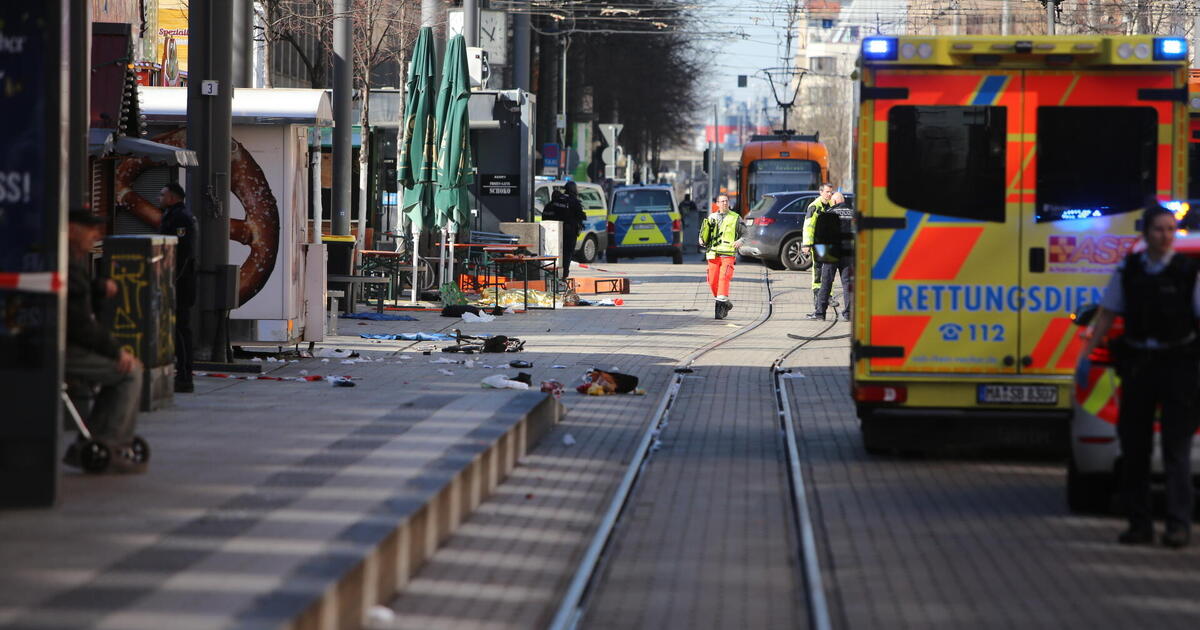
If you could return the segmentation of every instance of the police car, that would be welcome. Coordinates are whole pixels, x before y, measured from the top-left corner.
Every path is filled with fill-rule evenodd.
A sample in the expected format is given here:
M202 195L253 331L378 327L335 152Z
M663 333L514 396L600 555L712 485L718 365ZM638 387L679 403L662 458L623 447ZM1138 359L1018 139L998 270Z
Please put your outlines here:
M613 264L621 257L660 255L670 256L674 264L682 264L681 218L673 189L666 185L634 185L621 187L614 190L607 222L608 244L606 251L606 261Z
M606 225L608 210L604 191L598 184L581 182L576 182L580 201L587 218L578 236L575 251L575 259L585 264L593 262L606 247L608 240ZM550 200L554 190L561 189L567 181L538 177L535 181L533 209L535 221L540 221L543 210Z
M1123 333L1122 320L1118 317L1103 344L1088 356L1080 355L1074 375L1073 410L1070 431L1070 457L1067 482L1068 507L1075 512L1109 512L1116 489L1120 462L1120 447L1117 431L1121 386L1107 342ZM1200 259L1200 235L1187 235L1180 233L1175 242L1175 253ZM1191 458L1194 483L1200 475L1200 438L1193 441ZM1075 323L1080 326L1088 326L1095 312L1095 305L1088 305L1075 315ZM1161 454L1158 448L1159 431L1156 426L1152 473L1161 476L1163 470Z

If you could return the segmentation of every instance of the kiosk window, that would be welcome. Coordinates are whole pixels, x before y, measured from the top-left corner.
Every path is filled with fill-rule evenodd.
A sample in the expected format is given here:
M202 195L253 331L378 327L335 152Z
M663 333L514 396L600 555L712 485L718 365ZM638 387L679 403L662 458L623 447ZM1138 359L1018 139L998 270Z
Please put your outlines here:
M892 202L905 208L935 214L985 221L1005 222L1004 183L1007 133L1005 108L988 106L895 106L890 110L888 120L888 196Z
M1036 222L1087 218L1129 212L1140 208L1155 192L1158 133L1156 111L1150 107L1046 107L1037 108L1037 173Z

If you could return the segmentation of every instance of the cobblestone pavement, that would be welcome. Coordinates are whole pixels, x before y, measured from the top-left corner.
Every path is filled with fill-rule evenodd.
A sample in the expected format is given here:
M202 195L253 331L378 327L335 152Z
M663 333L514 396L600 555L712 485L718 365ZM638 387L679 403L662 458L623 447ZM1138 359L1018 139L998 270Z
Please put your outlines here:
M514 472L493 498L483 504L391 605L398 615L394 628L535 628L545 625L626 466L640 432L653 412L677 362L693 351L738 330L761 316L765 308L765 270L756 264L739 265L732 291L737 307L726 322L712 320L712 300L704 281L704 267L691 255L688 264L680 267L647 260L600 267L629 273L634 283L634 293L624 297L627 305L585 320L595 309L573 313L567 330L555 338L542 337L537 350L550 353L553 361L573 364L570 377L592 364L638 375L649 393L645 396L584 397L569 391L562 400L569 410L564 421ZM570 446L562 441L568 434L576 441Z
M1072 515L1065 506L1065 463L1045 458L1023 461L1020 453L979 457L871 457L862 449L853 406L847 394L848 339L814 342L790 358L803 377L788 380L823 569L835 627L859 630L874 628L1200 628L1199 572L1200 550L1169 551L1159 547L1124 547L1115 543L1122 519Z
M788 343L786 336L801 314L794 276L773 274L777 287L774 316L764 324L700 356L693 365L696 373L685 377L660 438L662 445L646 466L613 539L605 567L586 606L583 628L797 628L805 626L803 585L797 567L797 539L793 525L787 472L770 367ZM765 295L741 294L734 303L765 299Z

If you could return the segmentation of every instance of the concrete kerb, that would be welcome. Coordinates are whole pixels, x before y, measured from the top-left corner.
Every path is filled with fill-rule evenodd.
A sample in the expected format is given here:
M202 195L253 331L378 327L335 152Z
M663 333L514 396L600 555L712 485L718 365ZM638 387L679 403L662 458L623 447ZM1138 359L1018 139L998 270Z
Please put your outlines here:
M391 600L425 562L479 504L483 502L509 474L517 464L564 415L565 409L554 397L538 392L524 392L516 398L523 403L536 401L528 411L513 418L499 435L484 447L476 449L469 462L431 496L429 501L410 516L401 521L374 546L360 562L320 595L319 599L283 627L299 630L330 630L361 627L368 608Z

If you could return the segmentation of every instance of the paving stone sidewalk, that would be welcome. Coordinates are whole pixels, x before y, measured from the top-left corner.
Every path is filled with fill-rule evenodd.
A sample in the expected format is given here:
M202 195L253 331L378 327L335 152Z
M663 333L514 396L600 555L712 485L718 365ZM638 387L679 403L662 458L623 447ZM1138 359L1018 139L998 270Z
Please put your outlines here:
M1159 547L1124 547L1114 542L1123 520L1070 514L1065 505L1065 462L1051 458L1032 459L1020 453L973 457L923 456L868 456L861 446L857 421L847 388L849 339L815 341L792 356L788 364L805 376L788 380L823 569L835 627L859 630L877 628L1190 628L1200 627L1200 599L1196 598L1200 550L1169 551Z
M634 280L634 293L625 297L626 307L601 313L603 320L577 321L572 330L541 341L540 349L556 352L554 361L612 366L641 377L647 396L586 397L570 392L562 398L569 411L566 418L497 491L438 552L391 606L398 616L389 628L538 628L546 625L623 472L641 431L673 374L677 361L697 349L738 330L759 317L766 306L763 267L752 264L739 265L732 292L737 305L728 321L712 320L712 300L704 281L705 268L689 255L689 264L681 266L642 261L603 267L628 272ZM569 446L562 441L568 434L575 442Z
M787 472L770 366L789 344L786 337L807 310L795 274L772 273L775 313L766 323L704 354L694 363L695 373L685 377L661 438L661 448L651 456L610 546L605 568L587 604L582 628L801 628L806 626L802 579L797 570L797 538L793 525ZM755 298L743 294L741 302Z

